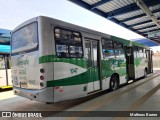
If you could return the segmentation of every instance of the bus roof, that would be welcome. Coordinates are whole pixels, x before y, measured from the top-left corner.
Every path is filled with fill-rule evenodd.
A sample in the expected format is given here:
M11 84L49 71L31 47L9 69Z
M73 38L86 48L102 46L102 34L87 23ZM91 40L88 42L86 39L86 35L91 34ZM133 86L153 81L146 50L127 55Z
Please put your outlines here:
M121 38L115 36L100 32L90 29L76 25L74 25L74 24L63 21L56 19L44 16L37 16L39 17L35 17L24 22L15 28L12 32L12 33L17 30L26 25L31 23L32 22L38 21L38 19L44 19L49 21L53 21L53 19L55 23L63 22L63 25L66 26L70 26L70 28L74 28L77 27L76 29L80 31L81 31L93 34L95 35L96 33L96 35L108 38L112 38L111 39L116 41L121 42L126 46L136 46L143 47L147 49L149 49L149 47L139 43L128 40Z

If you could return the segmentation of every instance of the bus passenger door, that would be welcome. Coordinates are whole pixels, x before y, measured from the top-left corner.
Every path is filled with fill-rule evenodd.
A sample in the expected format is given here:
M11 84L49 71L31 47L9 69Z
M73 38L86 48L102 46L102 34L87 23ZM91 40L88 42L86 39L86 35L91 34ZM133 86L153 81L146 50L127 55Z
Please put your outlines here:
M135 79L135 75L134 62L133 49L132 47L126 47L126 60L127 70L128 76L128 80L132 80Z
M85 49L86 55L85 57L87 58L87 62L88 76L87 74L88 78L87 76L88 82L88 87L87 85L88 92L92 92L100 89L100 82L99 67L99 58L101 58L97 56L99 56L99 51L98 46L99 48L99 42L95 40L87 39L85 41Z
M148 50L147 49L146 53L148 61L148 72L147 70L148 74L153 73L153 67L152 54L153 54L152 51Z
M139 78L139 70L140 72L139 68L140 70L139 61L140 55L139 57L138 47L134 46L133 45L134 57L134 65L135 75L135 79Z

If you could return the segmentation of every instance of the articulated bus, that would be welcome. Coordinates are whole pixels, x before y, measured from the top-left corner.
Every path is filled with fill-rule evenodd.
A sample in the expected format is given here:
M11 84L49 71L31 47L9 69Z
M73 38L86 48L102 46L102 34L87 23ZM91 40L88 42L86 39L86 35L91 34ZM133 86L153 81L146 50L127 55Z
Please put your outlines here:
M113 36L109 35L85 28L48 17L40 16L31 19L23 23L16 28L12 31L11 42L12 46L11 47L12 76L14 89L14 94L25 97L29 99L49 103L84 97L94 93L95 92L102 91L107 89L116 90L119 86L123 84L128 83L128 81L143 77L147 77L147 73L148 74L153 72L152 61L152 51L146 46L130 41Z

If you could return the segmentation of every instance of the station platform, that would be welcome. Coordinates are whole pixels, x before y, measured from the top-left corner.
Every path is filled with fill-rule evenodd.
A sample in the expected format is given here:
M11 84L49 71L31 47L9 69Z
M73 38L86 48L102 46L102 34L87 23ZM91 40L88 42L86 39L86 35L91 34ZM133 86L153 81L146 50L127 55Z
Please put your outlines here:
M110 92L106 91L94 94L87 97L78 99L61 102L60 102L53 104L46 104L41 102L33 101L29 100L25 98L13 95L13 91L9 91L3 92L0 93L0 111L48 111L48 117L38 118L36 119L39 120L43 119L48 120L91 120L89 119L96 120L140 120L147 120L145 119L152 120L150 119L159 120L160 118L160 71L156 71L152 74L148 75L148 76L149 77L138 80L137 81L125 86L120 87L118 90ZM128 112L130 116L126 115L124 114L128 114ZM16 120L18 119L16 118L11 118ZM115 116L115 114L117 115L119 116Z

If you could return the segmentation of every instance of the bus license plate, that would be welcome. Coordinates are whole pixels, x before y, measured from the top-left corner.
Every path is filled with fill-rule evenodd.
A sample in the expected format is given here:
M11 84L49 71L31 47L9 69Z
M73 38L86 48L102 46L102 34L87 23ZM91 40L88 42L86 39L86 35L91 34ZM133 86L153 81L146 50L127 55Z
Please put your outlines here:
M26 82L20 82L20 87L23 88L27 88L28 86Z

